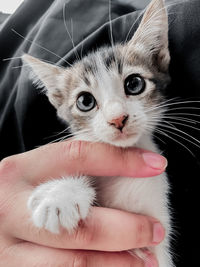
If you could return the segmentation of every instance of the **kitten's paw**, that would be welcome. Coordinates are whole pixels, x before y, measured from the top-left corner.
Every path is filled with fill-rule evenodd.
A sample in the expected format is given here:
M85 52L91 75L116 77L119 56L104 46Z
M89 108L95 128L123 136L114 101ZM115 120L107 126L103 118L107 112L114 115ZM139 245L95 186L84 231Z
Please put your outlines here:
M46 229L53 233L59 233L59 224L65 228L69 231L73 231L77 227L80 220L86 218L88 214L90 206L91 206L95 198L95 191L90 185L87 178L83 177L79 178L75 178L69 177L70 178L65 178L51 181L43 184L35 188L28 201L28 207L32 212L32 220L35 226Z

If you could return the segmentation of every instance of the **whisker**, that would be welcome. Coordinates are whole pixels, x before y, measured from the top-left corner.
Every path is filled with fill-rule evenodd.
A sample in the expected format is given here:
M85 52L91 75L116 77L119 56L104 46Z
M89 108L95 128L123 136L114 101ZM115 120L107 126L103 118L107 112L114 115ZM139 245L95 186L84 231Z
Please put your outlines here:
M158 121L166 119L167 120L177 121L181 121L193 124L199 124L200 122L200 121L195 120L193 119L182 117L173 116L169 116L165 114L161 116L163 117L161 119L160 116L156 116L156 115L151 116L151 118L156 120Z
M83 58L83 51L84 43L82 38L81 46L81 50L80 55L81 53L81 61Z
M86 135L87 133L87 136L90 132L89 129L82 129L84 130L76 131L75 131L71 133L69 133L66 135L51 141L51 142L48 143L51 144L49 143L61 142L65 140L71 138L69 139L74 138L82 137L81 136L82 134ZM65 130L66 132L66 129Z
M170 136L166 133L159 129L155 129L155 132L157 132L164 136L165 136L173 141L178 144L185 148L194 158L196 158L193 152L186 146L171 136ZM172 133L168 131L169 133L173 134L175 133Z
M34 41L33 41L29 39L28 39L22 35L12 28L11 30L17 35L22 38L26 41L46 51L60 59L66 63L70 66L72 66L72 64L71 64L62 57L50 50L42 46Z
M109 20L110 34L111 42L112 48L114 43L113 36L112 21L111 14L111 0L109 0Z
M179 125L190 128L195 130L200 131L200 128L195 127L190 125L184 124L186 123L174 122L174 121L171 123Z
M165 129L165 131L179 137L180 138L181 138L188 142L192 144L198 148L200 148L200 146L197 145L197 144L190 140L182 136L170 131Z
M165 102L167 101L162 102L159 104L152 107L148 109L147 108L147 112L163 108L169 107L175 105L185 104L192 103L200 103L200 101L196 100L197 101L182 101L170 103ZM173 110L176 110L176 107L173 107L167 111L171 112L169 111ZM185 107L187 107L185 108L189 107L188 108L190 107L187 106L183 107L179 107L181 108L180 109L182 108L184 110Z
M166 128L163 130L171 133L191 143L199 148L200 148L200 146L195 143L195 142L199 143L200 145L200 141L192 136L181 130L175 127L173 127L159 123L156 124L160 126L156 126L159 128L161 127ZM170 131L166 129L170 129L178 132L187 136L193 140L196 141L194 142L186 138L171 131Z
M164 141L154 133L154 137L164 144L166 144L166 142Z
M178 115L181 116L179 115L189 116L200 117L200 114L188 113L182 112L180 113L169 113L167 114L174 115Z
M145 112L147 113L154 110L160 109L165 107L165 104L169 104L168 103L177 99L179 99L179 97L173 97L175 98L168 99L159 103L160 104L157 104L151 107L146 109Z
M154 132L156 132L161 135L165 136L173 141L178 144L185 148L189 153L190 151L190 153L194 158L195 156L189 148L174 138L168 134L164 132L163 131L163 130L158 128L154 129L153 127L148 127L152 129L150 130L154 130ZM174 133L168 132L172 134Z
M65 28L68 35L72 44L72 45L74 52L75 55L77 60L80 60L80 58L74 43L73 38L73 23L71 19L71 29L72 35L71 35L67 26L66 19L66 10L67 12L66 7L67 3L64 3L63 8L63 19Z
M113 33L112 24L111 9L111 0L109 0L108 3L109 15L108 13L109 17L109 27L110 39L112 50L113 51L115 66L117 70L117 60L114 48L114 42Z
M188 106L190 107L186 106L184 107L178 107L170 109L169 111L174 110L182 110L180 109L188 110L186 109L195 110L200 110L200 108L199 107L195 107L191 106L193 107Z
M164 107L169 106L177 105L184 104L196 103L200 103L200 101L198 100L192 100L188 101L190 100L186 100L184 101L179 101L171 103L166 103L168 104L164 105ZM163 107L162 103L161 104Z
M172 126L173 127L178 128L173 124L179 125L190 128L195 130L200 131L200 128L195 127L191 125L185 124L187 123L182 123L178 122L171 120L173 121L169 120L162 120L162 123L166 123ZM157 119L152 118L151 121L152 122L158 123L159 125L159 120Z
M69 125L68 127L61 131L52 135L45 138L46 139L48 139L52 137L58 136L70 130L71 127Z
M187 122L192 124L196 124L200 123L200 121L195 120L188 118L183 117L171 116L163 115L162 118L164 118L173 120L177 121L175 120L180 121Z
M17 59L21 59L21 56L17 57L11 57L2 59L2 61L9 61Z
M171 113L172 109L177 110L174 108L168 109L164 107L167 107L169 105L178 104L177 102L171 103L165 103L166 101L163 102L157 105L152 106L154 107L146 108L144 111L145 114L148 114L149 112L156 111L161 110L159 111L163 114L160 116L164 117L169 116L174 116L174 117L178 115L181 119L181 116L189 116L200 117L200 115L198 114L183 112L172 112ZM178 103L184 103L189 101L182 101ZM199 101L194 101L194 103L199 103ZM191 110L196 110L193 106ZM187 118L187 119L192 121L192 119L191 118ZM185 107L182 107L182 108L184 112ZM186 106L186 108L187 108L189 109L190 108Z
M63 141L67 139L68 139L73 136L70 132L69 134L62 137L60 137L49 142L47 143L50 144L57 142Z
M152 132L153 131L154 132L153 136L159 140L161 142L165 144L167 143L165 142L159 137L155 134L155 129L153 127L147 126L146 125L145 130L151 131Z
M28 64L24 64L24 63L21 65L17 66L13 66L12 69L16 69L24 67L30 67L30 65ZM56 63L46 60L43 59L41 60L47 63L54 64ZM23 58L21 57L16 57L21 59ZM12 60L12 59L11 58L11 60ZM60 67L60 66L59 65L59 67Z
M12 67L12 69L17 69L25 67L29 67L31 65L27 64L25 64L21 65Z
M21 59L22 61L22 56L18 56L20 57L16 57L6 58L1 61L11 61L17 59ZM56 63L51 61L44 59L41 60L47 63L54 64ZM61 67L61 66L60 65L60 67Z

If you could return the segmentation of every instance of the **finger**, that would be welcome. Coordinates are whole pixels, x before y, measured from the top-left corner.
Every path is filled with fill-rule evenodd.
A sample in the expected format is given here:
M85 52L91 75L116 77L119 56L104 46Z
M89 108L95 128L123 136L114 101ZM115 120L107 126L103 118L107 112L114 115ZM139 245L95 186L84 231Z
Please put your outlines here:
M10 207L7 213L4 226L4 232L8 233L9 236L43 245L57 248L80 249L94 250L113 251L120 251L156 245L163 240L165 233L163 227L158 222L158 221L148 217L118 210L99 207L93 207L88 217L78 228L73 234L69 234L65 229L61 229L60 234L53 234L43 228L39 229L33 226L26 208L26 198L28 198L28 194L24 195L26 193L20 193L15 198L15 202Z
M5 250L3 254L0 258L2 266L19 266L23 267L30 266L28 267L39 266L52 266L57 267L62 266L73 267L77 266L86 267L94 267L102 266L117 267L128 266L141 267L145 266L143 261L140 259L130 255L126 252L117 253L111 252L100 252L84 251L80 251L57 249L50 248L36 245L32 243L22 242ZM154 262L155 264L155 259L151 256L149 261L149 263ZM156 264L152 266L157 266Z
M34 183L38 183L45 179L66 175L82 174L98 176L114 176L145 177L157 175L163 172L166 166L166 159L158 154L135 148L128 148L124 149L108 145L109 144L92 143L81 141L67 141L64 142L47 145L31 151L8 158L4 160L4 164L9 170L8 165L12 170L13 164L22 178L23 177L29 178Z

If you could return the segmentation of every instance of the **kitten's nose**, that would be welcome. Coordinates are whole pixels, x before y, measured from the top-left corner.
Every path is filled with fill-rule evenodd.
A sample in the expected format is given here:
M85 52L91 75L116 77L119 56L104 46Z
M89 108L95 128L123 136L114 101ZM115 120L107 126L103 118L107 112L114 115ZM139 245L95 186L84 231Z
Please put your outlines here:
M124 115L122 116L121 116L117 118L113 119L110 121L109 122L110 125L114 125L113 126L121 131L122 131L122 130L124 127L128 119L128 115Z

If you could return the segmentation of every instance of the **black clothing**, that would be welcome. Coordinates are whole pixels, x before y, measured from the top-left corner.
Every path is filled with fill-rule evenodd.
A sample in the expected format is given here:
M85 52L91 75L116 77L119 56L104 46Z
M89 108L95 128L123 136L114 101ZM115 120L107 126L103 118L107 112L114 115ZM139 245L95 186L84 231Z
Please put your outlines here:
M72 50L72 44L65 27L64 19L73 38L76 47L79 54L85 54L104 44L110 44L109 29L109 11L108 0L74 0L65 5L66 0L28 0L23 3L4 25L0 32L0 159L10 155L29 150L55 139L54 134L64 129L62 123L57 119L55 110L49 102L46 96L37 91L28 79L26 67L20 68L14 68L21 65L21 60L17 58L10 61L4 59L12 57L19 57L25 52L37 57L65 66L66 64L61 57L72 63L76 59L75 54ZM161 149L169 162L168 173L172 188L171 201L173 209L173 218L176 234L172 242L177 267L194 267L199 266L198 253L200 249L200 232L198 218L198 204L200 165L200 149L183 139L171 134L171 136L181 142L191 150L195 156L194 158L183 146L167 137L162 137L165 143L160 142ZM169 0L166 4L172 5L169 9L169 44L171 57L170 72L173 81L166 91L167 98L180 97L184 100L198 100L200 95L200 0L173 1ZM112 24L114 40L121 43L126 37L133 23L150 0L112 0ZM184 134L184 138L189 138L194 142L198 143L189 137L199 138L199 132L190 127L184 127L177 124L178 129L186 131L189 136ZM134 26L129 37L131 37L138 26L138 21ZM198 109L192 111L186 108L185 113L191 112L198 114ZM184 115L188 118L197 120L198 116ZM195 107L195 102L187 105ZM191 124L198 128L198 124ZM178 108L177 113L182 112Z

